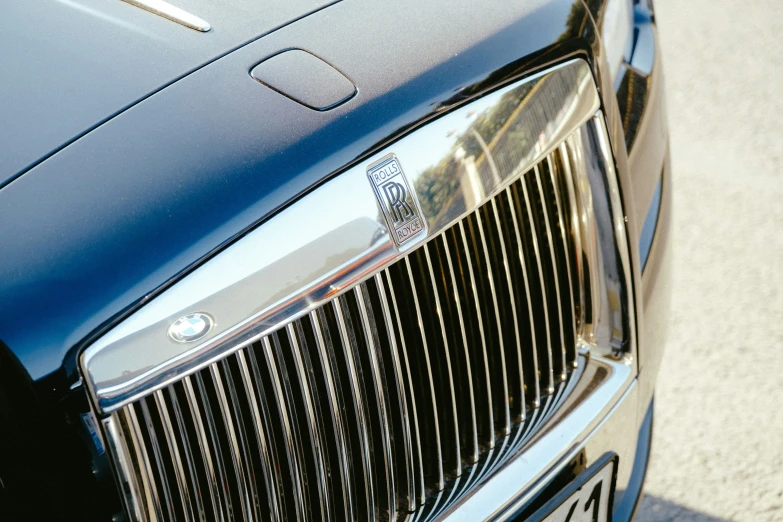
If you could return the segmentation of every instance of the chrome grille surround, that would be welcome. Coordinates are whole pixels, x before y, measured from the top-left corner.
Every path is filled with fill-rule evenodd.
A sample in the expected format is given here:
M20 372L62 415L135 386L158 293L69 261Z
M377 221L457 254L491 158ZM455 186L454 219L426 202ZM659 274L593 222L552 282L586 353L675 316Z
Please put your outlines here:
M104 428L129 513L140 519L213 518L232 512L239 518L392 520L409 514L418 521L438 518L525 446L568 397L584 367L584 354L611 355L633 344L627 248L611 158L595 86L586 62L574 60L478 99L430 123L300 200L152 302L87 350L81 362ZM378 207L365 212L366 194L375 202L362 169L391 151L411 176L429 226L428 235L399 251L393 247ZM267 244L276 232L291 226L323 194L339 195L341 189L362 199L352 219L343 218L337 228L277 253L275 260L234 271L226 283L226 263ZM197 309L212 313L218 324L199 346L172 349L158 333L179 316ZM280 269L298 256L333 262L307 278ZM424 158L416 141L449 137L446 156ZM494 110L506 118L483 138L479 123L493 124ZM197 285L218 275L209 292ZM275 281L288 274L294 283Z

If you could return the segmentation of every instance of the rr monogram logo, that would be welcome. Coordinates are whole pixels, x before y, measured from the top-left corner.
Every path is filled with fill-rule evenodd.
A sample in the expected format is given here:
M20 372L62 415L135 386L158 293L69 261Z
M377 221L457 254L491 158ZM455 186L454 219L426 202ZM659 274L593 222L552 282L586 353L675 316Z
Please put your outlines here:
M427 227L414 191L408 181L397 158L394 154L389 154L367 167L367 176L372 185L379 206L389 230L391 238L397 247L409 242L423 239L426 234Z
M392 214L394 223L399 223L414 215L412 208L406 201L407 197L407 193L403 185L394 181L390 181L381 186L383 190L388 204Z

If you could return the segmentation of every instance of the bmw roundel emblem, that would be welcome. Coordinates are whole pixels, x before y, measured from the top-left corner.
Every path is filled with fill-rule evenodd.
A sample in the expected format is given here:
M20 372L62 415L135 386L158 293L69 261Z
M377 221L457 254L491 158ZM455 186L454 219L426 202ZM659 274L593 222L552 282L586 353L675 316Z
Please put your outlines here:
M215 323L213 318L206 313L196 312L187 315L178 319L169 327L168 334L174 341L182 343L192 342L201 339L211 330Z

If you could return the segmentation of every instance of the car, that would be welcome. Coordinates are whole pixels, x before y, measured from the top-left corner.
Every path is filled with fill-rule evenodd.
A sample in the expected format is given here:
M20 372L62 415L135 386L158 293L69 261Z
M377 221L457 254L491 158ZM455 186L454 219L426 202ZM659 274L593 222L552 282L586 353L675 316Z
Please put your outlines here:
M662 62L651 0L432 1L234 0L32 0L4 5L0 35L0 464L1 520L412 520L624 521L632 518L641 493L650 450L655 382L664 349L669 312L671 184Z

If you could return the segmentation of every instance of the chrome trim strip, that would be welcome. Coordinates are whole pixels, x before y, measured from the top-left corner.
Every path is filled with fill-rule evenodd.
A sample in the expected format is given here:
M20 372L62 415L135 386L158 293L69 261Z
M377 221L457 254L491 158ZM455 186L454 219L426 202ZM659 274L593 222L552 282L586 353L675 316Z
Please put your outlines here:
M502 423L499 430L502 435L508 435L511 425L510 410L507 398L509 397L508 388L507 369L505 359L505 351L502 326L499 311L494 279L491 268L492 265L489 256L489 252L484 232L484 227L480 212L476 211L474 214L476 219L479 239L480 239L482 252L487 271L485 275L490 292L491 300L491 304L494 310L495 319L497 330L498 353L501 365L502 389L504 399L502 409L503 414Z
M522 248L523 245L517 217L517 213L511 191L511 187L506 187L505 193L509 210L512 220L513 230L518 247L516 255L519 259L521 275L524 287L524 294L527 301L526 306L528 313L528 317L530 332L530 336L534 343L536 342L535 323L532 307L526 263ZM535 348L529 351L531 352L533 364L532 374L536 376L532 383L526 383L530 386L533 386L535 391L535 398L532 405L535 409L540 405L541 399L538 358L538 352Z
M204 464L205 468L213 512L216 518L223 512L221 496L219 492L221 483L218 479L212 457L212 452L207 443L207 437L199 406L196 400L195 391L190 377L186 377L183 382L187 406L190 414L193 420L193 424L196 429L197 441L199 448L201 460Z
M320 513L322 520L332 520L330 493L327 481L327 464L323 441L321 439L321 431L319 427L319 418L313 397L314 393L312 368L306 364L308 362L303 356L303 352L297 331L300 325L291 323L282 331L277 335L286 335L291 349L296 379L289 379L298 382L304 405L305 411L304 419L298 419L298 426L305 426L309 441L310 456L315 461L316 477L316 484L308 483L308 488L315 488L318 493L319 505L314 507L313 513ZM303 454L302 462L306 458Z
M377 330L371 323L369 310L371 306L366 283L362 283L353 289L356 298L370 364L372 385L371 389L375 391L375 405L378 409L381 439L380 448L383 459L380 463L376 461L375 466L382 466L382 474L385 475L387 494L388 512L381 514L381 520L396 520L396 502L395 469L392 447L392 436L387 409L387 401L386 396L387 388L384 382L382 368L379 362L378 353L379 348L375 334Z
M523 360L516 301L513 292L513 286L506 246L496 201L497 197L502 197L499 193L498 196L490 201L494 226L497 230L507 287L509 292L508 296L512 314L512 324L514 332L515 344L517 359L517 367L520 389L513 392L519 394L521 417L514 419L514 422L520 422L524 420L525 412L524 400L525 394L524 390L525 382L523 371ZM506 367L509 372L510 365Z
M443 344L442 351L446 361L446 369L451 400L451 414L453 421L453 441L455 441L455 468L447 471L457 476L461 475L462 461L460 451L459 418L457 408L457 401L451 361L449 344L443 317L442 307L439 295L438 287L434 272L430 254L431 242L421 247L425 257L427 272L432 285L434 302Z
M134 6L138 7L154 14L168 19L189 28L202 32L208 32L211 28L210 24L198 17L162 0L123 0Z
M487 400L487 409L488 425L487 430L488 436L488 440L483 441L489 448L493 448L495 443L495 434L494 409L491 385L488 354L481 310L481 300L479 299L477 286L475 278L473 265L469 251L467 239L463 221L459 221L459 226L460 234L470 281L475 307L476 316L484 366L484 385L486 390Z
M435 435L436 449L436 455L434 456L437 466L436 490L441 490L444 486L444 473L443 456L438 415L438 407L432 372L432 366L422 317L421 308L411 266L409 257L405 257L404 262L408 278L421 337L421 344L424 355L432 403L433 418L432 418Z
M354 462L360 469L364 479L366 507L369 521L374 522L376 518L376 505L375 498L377 487L374 483L372 472L370 449L369 425L366 414L363 388L356 365L356 348L346 328L347 323L343 309L344 295L332 301L334 311L348 371L349 385L357 417L356 421L360 437L359 444L362 453Z
M450 251L447 239L443 233L439 238L443 245L444 253L446 259L447 269L450 279L453 291L452 297L457 313L457 319L461 336L464 359L465 371L467 378L467 385L468 391L470 420L472 436L471 453L465 457L467 462L474 463L478 460L479 453L478 442L478 435L473 382L471 362L470 363L469 347L466 335L464 319L463 318L455 274Z
M253 504L250 492L250 488L246 480L253 475L245 470L244 463L249 461L243 459L239 447L239 438L234 426L234 422L228 395L218 365L225 366L227 361L223 361L210 366L209 370L216 396L222 422L225 428L223 432L226 436L229 447L235 483L238 487L242 506L236 506L235 510L241 513L241 518L248 520L253 510ZM205 397L205 403L209 400Z
M174 519L174 514L172 510L173 502L173 497L169 483L166 470L163 464L163 458L161 449L161 445L157 438L148 405L146 401L140 401L140 406L142 413L143 424L138 426L140 432L143 427L146 427L146 431L149 438L153 456L158 472L158 477L161 484L161 489L164 497L161 503L161 509L164 509L168 520Z
M260 374L254 365L255 384L250 372L250 368L244 351L238 351L237 356L243 389L247 397L252 417L251 422L256 437L257 451L262 462L264 483L266 487L267 499L269 503L269 513L271 520L280 521L280 506L283 502L281 487L283 480L280 476L280 468L277 461L273 438L267 434L267 430L271 428L268 412L263 404L260 408L255 385L261 385Z
M151 465L148 452L142 436L141 429L137 416L133 407L129 407L124 411L126 424L128 427L128 434L130 438L131 444L136 454L136 463L139 467L139 475L141 486L145 492L144 497L147 501L147 510L151 519L155 521L163 519L162 508Z
M408 501L408 511L416 510L416 486L412 445L410 419L407 413L407 403L402 373L392 319L391 311L388 303L382 275L379 273L374 276L382 309L381 313L384 318L391 350L391 357L393 365L393 374L395 378L394 390L400 407L399 413L403 431L403 440L398 442L402 447L403 459L407 464L405 471L405 479L403 483L408 485L407 497Z
M175 476L180 499L186 518L195 519L195 513L198 512L193 510L193 502L199 500L197 495L191 495L188 485L175 433L174 426L169 415L162 390L157 390L153 396L157 411L160 418L164 433L166 443L172 456L171 460L174 465Z
M138 462L130 452L129 443L122 428L123 411L119 411L112 414L101 422L107 435L105 439L108 445L108 449L114 457L114 466L121 495L127 513L140 522L147 522L149 518L144 499L148 493L138 481L134 469L134 463Z
M419 418L410 368L410 360L407 353L404 334L400 317L400 313L397 304L396 295L391 277L388 269L384 269L383 273L388 284L392 307L397 324L397 328L399 333L405 367L405 375L408 392L410 393L412 418L413 422L413 439L416 444L412 446L416 453L415 458L412 455L415 479L410 481L418 485L418 496L413 496L419 503L423 503L425 498L425 492L422 449L419 425ZM407 425L410 421L409 416L405 413L404 417ZM412 500L410 505L416 505Z
M339 484L344 500L344 509L342 515L346 521L354 520L350 466L350 458L346 438L346 429L343 423L341 412L345 410L342 397L338 393L339 385L335 385L335 380L338 376L336 368L334 350L331 344L327 347L328 335L324 335L319 315L324 314L323 310L319 310L309 313L312 324L316 348L319 354L320 369L325 382L327 395L326 402L329 408L329 412L334 429L334 438L337 449Z
M311 192L183 278L94 343L82 354L81 365L86 383L92 393L98 413L108 413L204 367L306 313L394 261L425 239L412 241L400 251L395 249L366 176L366 167L393 151L416 191L432 238L472 211L545 156L598 110L600 102L588 64L577 58L485 95L414 131ZM460 183L440 184L436 195L432 193L425 182L442 159L451 157L461 131L473 121L466 116L492 110L506 95L519 98L520 109L532 103L539 117L517 130L530 134L518 142L528 147L518 151L519 164L502 178L492 169L465 168L458 174ZM166 333L171 322L197 309L213 313L217 324L203 340L185 345L170 340ZM309 220L323 208L335 209L331 220ZM549 80L565 87L553 90L529 88ZM425 151L420 143L429 143Z

